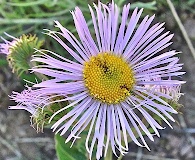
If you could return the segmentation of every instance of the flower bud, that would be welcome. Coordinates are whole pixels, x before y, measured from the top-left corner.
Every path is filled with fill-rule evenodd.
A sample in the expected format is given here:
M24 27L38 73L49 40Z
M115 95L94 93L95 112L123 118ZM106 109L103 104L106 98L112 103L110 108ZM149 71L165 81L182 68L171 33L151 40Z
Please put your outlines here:
M7 60L9 64L9 65L12 69L13 73L16 73L19 77L23 72L28 73L28 69L30 69L31 65L31 61L30 63L31 57L34 53L34 48L39 49L43 45L43 41L38 39L39 38L35 35L27 35L23 34L20 38L16 38L6 33L6 35L10 38L12 38L12 41L9 41L1 37L4 41L4 43L0 43L0 53L8 55L7 56Z

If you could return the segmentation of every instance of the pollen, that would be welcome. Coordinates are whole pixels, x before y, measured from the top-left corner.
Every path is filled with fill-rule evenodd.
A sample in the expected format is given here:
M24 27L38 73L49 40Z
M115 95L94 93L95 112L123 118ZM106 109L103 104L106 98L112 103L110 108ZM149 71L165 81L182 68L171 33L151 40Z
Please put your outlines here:
M132 68L130 66L123 58L118 56L111 53L99 53L98 55L94 56L91 57L88 62L85 62L83 72L83 76L86 88L88 89L89 93L92 97L101 101L105 103L114 104L116 104L120 102L125 100L130 94L134 86L135 82L135 80Z

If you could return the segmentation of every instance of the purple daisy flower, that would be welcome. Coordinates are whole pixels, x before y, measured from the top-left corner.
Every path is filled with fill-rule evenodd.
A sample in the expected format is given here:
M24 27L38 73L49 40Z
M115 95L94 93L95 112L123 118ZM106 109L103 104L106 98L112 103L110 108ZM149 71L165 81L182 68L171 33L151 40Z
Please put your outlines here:
M44 110L45 104L49 105L50 103L49 99L57 97L55 96L51 96L43 95L41 89L39 90L34 90L30 87L27 86L27 89L23 91L20 93L16 92L12 92L11 100L16 101L14 102L19 103L15 106L9 106L9 109L23 109L31 113L31 126L37 130L38 133L39 131L43 132L43 128L45 123L47 123L45 119L45 115Z
M65 134L71 127L71 132L65 142L75 141L87 126L89 127L85 145L91 157L95 145L97 145L96 158L100 159L101 156L106 155L109 145L116 156L116 147L122 155L128 151L128 137L139 146L145 147L149 150L148 146L143 135L144 133L152 142L154 134L160 137L158 129L164 129L152 115L157 115L171 127L171 125L168 120L175 121L171 113L177 113L165 99L173 99L172 91L175 91L175 86L179 86L185 82L177 80L172 80L172 77L176 77L185 73L180 71L182 64L178 64L179 57L174 56L179 53L174 50L168 51L160 54L158 53L172 44L171 40L174 35L167 32L163 33L164 29L163 27L164 23L158 23L151 25L155 16L146 16L136 28L143 9L139 10L136 8L130 15L130 4L123 6L121 18L118 7L113 2L108 6L99 2L98 6L94 5L95 11L89 5L95 32L95 39L91 34L88 27L81 10L77 7L71 12L80 41L68 30L61 25L58 21L55 21L56 25L60 30L60 32L47 30L47 34L52 37L61 44L64 48L74 59L74 61L63 57L53 52L45 50L36 50L42 54L35 55L31 61L42 62L31 70L52 77L52 80L47 80L33 86L38 89L41 96L48 95L65 96L58 101L65 101L69 100L70 104L66 106L54 113L50 120L66 109L71 108L70 111L53 124L52 128L56 133ZM65 38L72 46L67 45L61 38ZM24 101L19 98L22 106L28 106ZM150 133L149 128L152 128L153 133ZM31 94L37 91L34 88ZM144 118L147 124L142 121Z

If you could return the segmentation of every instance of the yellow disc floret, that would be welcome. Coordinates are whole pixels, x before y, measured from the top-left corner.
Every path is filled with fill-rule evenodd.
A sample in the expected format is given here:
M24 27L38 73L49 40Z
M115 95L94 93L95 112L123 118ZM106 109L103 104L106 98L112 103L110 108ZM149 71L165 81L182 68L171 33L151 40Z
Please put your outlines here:
M89 92L91 96L102 101L106 103L113 104L119 103L127 98L132 90L135 83L134 75L132 70L129 64L122 58L118 56L111 53L100 53L96 56L92 56L88 62L85 62L84 68L83 70L83 74L85 85Z

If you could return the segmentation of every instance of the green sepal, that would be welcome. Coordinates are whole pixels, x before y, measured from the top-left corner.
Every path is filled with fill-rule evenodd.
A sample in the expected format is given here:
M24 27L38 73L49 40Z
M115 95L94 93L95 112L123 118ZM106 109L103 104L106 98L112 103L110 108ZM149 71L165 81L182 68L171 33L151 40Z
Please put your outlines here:
M32 124L33 122L32 126L37 130L37 132L43 131L43 128L47 127L47 128L54 124L56 122L60 119L65 115L67 114L68 110L65 110L61 112L54 117L51 122L49 122L52 115L58 111L59 110L68 105L68 102L66 101L64 102L60 102L52 103L49 105L43 108L38 108L35 115L32 118ZM54 101L62 99L64 97L59 97L61 96L54 98L49 101Z

